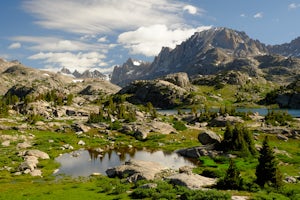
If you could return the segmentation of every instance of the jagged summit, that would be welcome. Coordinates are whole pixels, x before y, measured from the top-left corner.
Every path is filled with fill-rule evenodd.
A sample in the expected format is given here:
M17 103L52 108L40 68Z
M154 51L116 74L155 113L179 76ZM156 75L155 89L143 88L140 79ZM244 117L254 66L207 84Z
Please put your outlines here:
M74 76L72 77L81 79L90 78L95 78L106 79L106 76L97 70L85 70L85 71L81 73L77 70L76 69L73 73L68 69L64 67L60 70L61 71L59 72L64 74Z
M157 55L152 63L146 67L142 68L134 66L129 58L122 66L115 67L112 76L112 82L124 86L124 83L128 83L133 80L142 79L152 79L172 73L185 72L190 75L201 74L213 74L225 69L229 63L233 62L236 58L241 58L245 59L250 57L254 57L260 55L268 54L268 48L257 40L251 39L246 33L226 28L213 28L203 31L194 33L190 38L178 45L173 49L167 47L163 47L160 53Z
M285 43L280 45L269 45L268 48L271 53L278 54L285 56L289 56L296 57L300 58L300 37L297 37L297 38L293 40L289 43Z
M143 77L148 70L149 67L151 63L133 59L131 58L130 58L121 66L115 66L112 74L111 81L112 83L123 86L132 81Z

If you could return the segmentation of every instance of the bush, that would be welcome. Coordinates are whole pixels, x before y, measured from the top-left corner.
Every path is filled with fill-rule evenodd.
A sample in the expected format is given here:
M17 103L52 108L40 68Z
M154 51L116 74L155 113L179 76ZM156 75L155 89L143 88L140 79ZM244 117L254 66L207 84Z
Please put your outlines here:
M265 117L265 121L268 125L269 124L276 126L274 125L280 125L282 126L287 125L288 120L289 121L293 121L293 117L286 112L284 112L280 111L276 112L272 110L273 111L268 111L267 115Z
M181 121L175 120L174 119L173 126L177 131L183 131L187 129L186 125Z
M213 178L219 178L223 176L223 172L221 170L217 169L204 169L201 174L203 176Z

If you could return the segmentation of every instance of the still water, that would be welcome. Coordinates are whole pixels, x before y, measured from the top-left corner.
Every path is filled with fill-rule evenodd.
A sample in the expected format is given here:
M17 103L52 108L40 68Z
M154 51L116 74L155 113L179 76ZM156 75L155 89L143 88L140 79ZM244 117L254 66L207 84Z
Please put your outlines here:
M128 160L132 159L157 162L169 168L176 169L183 166L195 166L195 162L193 162L181 156L176 153L168 153L161 151L156 151L152 152L143 150L128 149L120 151L113 150L108 152L99 153L95 151L91 150L86 150L82 149L74 152L64 154L56 158L56 161L61 164L61 166L56 174L63 174L75 177L84 176L89 176L94 173L100 173L106 175L105 171L109 168L118 166L123 164Z
M246 112L259 113L260 115L265 116L268 112L270 110L276 111L287 112L292 116L298 118L300 118L300 109L277 109L259 108L236 108L236 111L241 112ZM168 114L172 115L173 114L177 114L178 112L179 111L175 109L171 109L169 110L158 110L159 113L164 114ZM187 112L188 113L192 111L189 109L183 109L180 111L185 112ZM217 111L220 109L212 109L212 111Z

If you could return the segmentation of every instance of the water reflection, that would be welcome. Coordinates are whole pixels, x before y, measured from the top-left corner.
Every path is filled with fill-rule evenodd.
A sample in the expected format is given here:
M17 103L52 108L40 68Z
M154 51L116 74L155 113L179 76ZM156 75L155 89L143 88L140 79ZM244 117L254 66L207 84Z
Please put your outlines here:
M117 166L124 164L126 160L133 159L157 162L167 167L174 169L178 169L178 168L186 165L191 166L195 166L197 161L188 159L182 157L176 153L165 152L161 151L153 151L139 150L132 148L127 148L125 149L112 150L105 152L99 152L95 150L91 149L85 150L84 149L64 154L55 159L61 164L58 174L62 174L69 175L74 177L83 176L88 176L94 173L100 173L106 175L105 171L109 168Z

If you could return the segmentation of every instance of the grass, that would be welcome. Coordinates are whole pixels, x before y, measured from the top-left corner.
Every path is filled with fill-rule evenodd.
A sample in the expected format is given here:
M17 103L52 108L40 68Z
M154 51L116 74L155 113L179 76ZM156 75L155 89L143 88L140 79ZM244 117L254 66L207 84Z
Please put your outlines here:
M31 182L29 181L23 182L23 181L12 183L7 183L1 184L0 193L0 199L15 200L19 199L42 200L58 200L62 199L64 200L99 199L129 199L128 195L125 191L131 186L129 185L124 188L123 184L119 180L106 178L107 177L102 177L97 179L84 179L80 180L68 179L46 182L42 180L35 180Z

